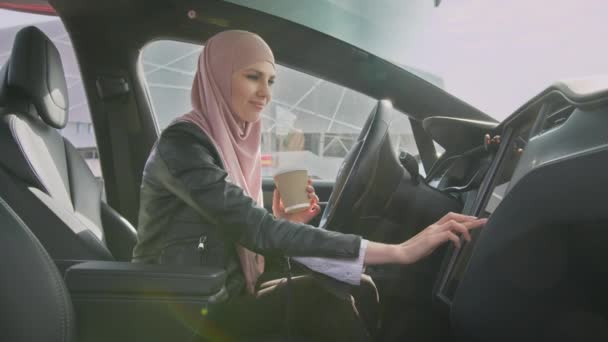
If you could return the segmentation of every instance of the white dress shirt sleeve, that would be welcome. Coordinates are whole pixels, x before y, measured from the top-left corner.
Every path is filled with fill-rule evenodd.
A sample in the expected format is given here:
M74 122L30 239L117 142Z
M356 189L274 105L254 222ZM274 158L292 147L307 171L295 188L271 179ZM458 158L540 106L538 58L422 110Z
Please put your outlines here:
M359 254L357 258L348 259L342 258L303 257L292 257L291 259L300 263L314 271L324 274L337 280L345 282L352 285L359 285L361 280L361 276L363 272L363 266L368 241L362 238L360 246Z

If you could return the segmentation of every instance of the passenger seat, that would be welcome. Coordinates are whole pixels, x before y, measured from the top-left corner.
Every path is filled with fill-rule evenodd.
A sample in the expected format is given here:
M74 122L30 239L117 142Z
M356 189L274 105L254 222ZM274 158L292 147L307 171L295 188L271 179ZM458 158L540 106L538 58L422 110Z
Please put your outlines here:
M0 308L0 340L15 342L65 342L74 341L75 333L74 314L71 299L62 278L49 256L38 240L0 196L0 198L0 272L0 297L2 298Z
M26 27L17 33L10 58L0 71L0 163L0 194L32 230L53 259L72 260L113 260L126 261L131 259L132 249L136 242L135 228L102 200L102 190L86 163L72 144L60 135L59 131L66 126L68 119L68 91L59 52L52 42L36 27Z

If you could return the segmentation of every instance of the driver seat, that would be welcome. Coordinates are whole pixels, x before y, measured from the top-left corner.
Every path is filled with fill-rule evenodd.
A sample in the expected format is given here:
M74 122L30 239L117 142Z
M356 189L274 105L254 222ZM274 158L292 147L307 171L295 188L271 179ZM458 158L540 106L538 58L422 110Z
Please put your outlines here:
M17 33L10 58L0 71L0 190L0 194L32 230L54 260L111 260L130 261L133 247L136 241L136 230L121 216L102 200L102 188L75 147L59 133L68 122L68 90L59 52L52 42L36 27L25 27Z

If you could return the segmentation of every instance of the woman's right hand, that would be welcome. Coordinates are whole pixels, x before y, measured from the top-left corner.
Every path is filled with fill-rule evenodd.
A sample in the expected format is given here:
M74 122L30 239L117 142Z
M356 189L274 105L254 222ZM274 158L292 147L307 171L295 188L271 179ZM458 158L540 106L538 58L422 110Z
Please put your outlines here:
M486 223L487 219L479 219L475 217L454 213L448 213L437 222L429 226L413 237L403 243L396 245L390 245L369 241L367 248L364 262L366 265L383 264L411 264L429 255L440 245L448 241L452 241L456 247L460 247L460 237L457 235L461 235L469 242L471 238L469 230L481 227Z
M321 209L319 205L319 199L312 184L312 180L309 176L307 187L306 189L310 202L310 206L305 210L290 214L286 213L284 206L280 197L279 191L275 188L273 195L273 202L272 207L273 213L275 217L289 220L289 221L305 223L306 224L319 214Z

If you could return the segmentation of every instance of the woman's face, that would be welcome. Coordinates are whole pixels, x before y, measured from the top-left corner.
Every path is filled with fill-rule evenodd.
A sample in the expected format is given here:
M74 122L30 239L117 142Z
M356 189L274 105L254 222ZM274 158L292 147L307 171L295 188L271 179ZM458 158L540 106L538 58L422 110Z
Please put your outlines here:
M262 111L271 100L271 87L274 82L275 76L275 70L273 64L263 61L252 64L234 72L232 76L231 89L232 94L231 99L231 106L241 120L252 123L259 120Z

